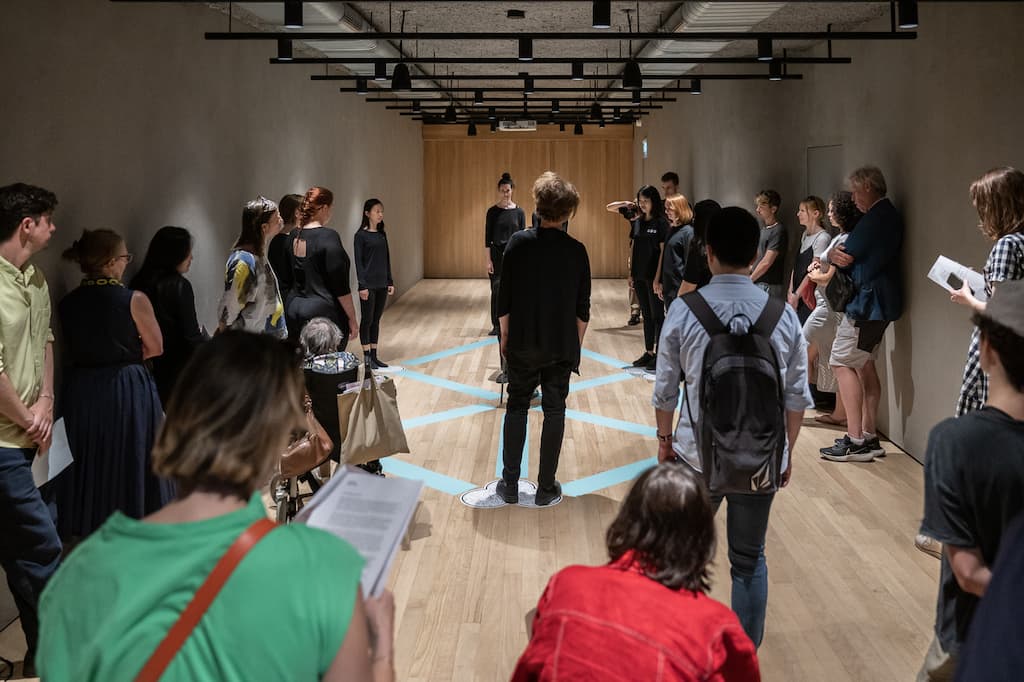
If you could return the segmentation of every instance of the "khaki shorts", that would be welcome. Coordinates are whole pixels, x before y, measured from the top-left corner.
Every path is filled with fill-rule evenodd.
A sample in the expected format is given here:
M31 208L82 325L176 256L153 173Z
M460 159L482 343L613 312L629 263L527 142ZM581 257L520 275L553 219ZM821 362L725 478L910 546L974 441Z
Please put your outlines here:
M831 351L830 365L859 369L872 359L874 352L880 344L889 322L885 321L852 321L844 314L837 328Z

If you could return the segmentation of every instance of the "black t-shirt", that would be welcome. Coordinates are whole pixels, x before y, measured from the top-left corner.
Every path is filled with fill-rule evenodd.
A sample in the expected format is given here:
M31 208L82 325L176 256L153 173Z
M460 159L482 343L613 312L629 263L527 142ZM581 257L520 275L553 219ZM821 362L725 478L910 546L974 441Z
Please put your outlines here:
M993 569L993 577L975 613L968 638L961 650L956 672L957 682L996 681L1018 680L1024 667L1024 629L1021 625L1021 610L1024 605L1024 545L1024 513L1018 517L1002 540L999 554Z
M956 419L946 419L931 430L926 453L924 516L920 532L954 547L979 548L986 566L993 566L1003 537L1012 520L1024 509L1024 421L1016 421L998 409L987 406ZM944 650L955 656L966 638L979 598L960 589L945 554L942 558L936 616L935 632Z
M386 234L380 231L373 232L367 229L359 229L354 236L354 255L357 275L358 289L381 289L393 285L389 252Z
M351 294L350 276L351 262L337 232L327 227L298 229L287 237L286 251L291 261L291 268L285 268L284 276L279 281L280 287L285 296L285 309L288 328L298 334L307 321L315 317L323 316L336 323L344 334L349 330L348 317L337 298ZM306 242L305 257L295 256L295 242L300 239Z
M694 236L694 231L692 225L685 225L674 229L669 235L665 243L661 279L665 300L669 301L677 296L682 281L690 246Z
M630 275L636 281L654 281L658 276L658 263L662 244L668 231L668 223L666 218L660 215L649 221L641 215L630 222L630 238L632 242L631 267Z
M760 236L758 253L760 261L768 250L776 251L777 255L771 266L757 281L759 283L773 285L779 285L784 283L785 262L787 253L788 236L785 228L779 221L769 227L762 228Z
M504 249L513 234L526 228L526 220L524 210L517 206L509 208L502 208L495 205L489 208L486 215L485 234L485 246Z
M695 236L690 243L683 274L683 281L696 285L699 289L710 282L712 275L707 260L707 252L704 242Z
M507 348L509 355L522 354L534 361L569 361L575 370L580 361L580 347L576 320L589 321L591 285L589 258L585 246L558 228L540 228L517 232L510 241L505 252L503 273L498 294L497 316L509 315L509 332Z

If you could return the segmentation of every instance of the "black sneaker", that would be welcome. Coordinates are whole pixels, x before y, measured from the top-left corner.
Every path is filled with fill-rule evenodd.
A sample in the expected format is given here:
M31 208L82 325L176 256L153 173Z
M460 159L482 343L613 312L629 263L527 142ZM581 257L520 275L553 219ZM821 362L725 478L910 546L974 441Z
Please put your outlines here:
M641 324L641 318L639 314L634 314L630 316L627 322L627 326L635 326Z
M870 449L873 456L876 457L885 457L886 453L885 449L880 445L880 440L877 436L872 438L866 439L864 445Z
M820 449L821 456L826 460L840 462L869 462L873 460L874 456L871 450L866 443L858 445L851 440L847 434L843 439L830 448L824 448Z
M500 330L498 327L494 327L488 332L488 336L499 336L500 332Z
M657 356L652 353L650 361L644 367L644 369L649 372L656 372L656 360Z
M499 384L508 384L508 377L506 372L500 372L495 378L495 382Z
M517 504L519 499L518 482L510 483L506 482L504 479L500 479L497 483L495 493L499 497L505 502L509 504Z
M631 363L633 367L646 367L652 360L655 356L649 352L643 352L645 353Z
M555 481L552 487L538 488L534 501L536 506L546 506L561 499L562 493L561 487L559 482Z

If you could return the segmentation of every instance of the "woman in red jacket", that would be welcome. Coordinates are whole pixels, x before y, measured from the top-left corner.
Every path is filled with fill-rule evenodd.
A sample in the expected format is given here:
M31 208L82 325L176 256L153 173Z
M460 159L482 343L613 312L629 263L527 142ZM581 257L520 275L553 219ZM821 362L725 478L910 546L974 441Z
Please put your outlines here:
M646 471L633 486L606 535L610 562L600 567L569 566L552 577L536 608L530 641L513 674L513 682L533 680L629 680L755 682L760 679L755 647L730 609L706 595L709 588L708 566L714 556L715 538L712 507L699 476L682 463L666 462Z

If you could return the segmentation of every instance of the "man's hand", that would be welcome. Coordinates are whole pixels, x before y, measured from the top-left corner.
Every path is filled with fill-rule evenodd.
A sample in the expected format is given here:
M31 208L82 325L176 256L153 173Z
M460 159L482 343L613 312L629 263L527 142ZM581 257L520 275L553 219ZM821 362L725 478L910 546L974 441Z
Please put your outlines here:
M672 441L663 441L659 440L658 451L657 457L660 464L668 461L672 461L676 456L672 446Z
M782 472L780 485L784 488L789 484L792 471L793 454L791 451L788 465L786 469Z
M487 274L489 275L493 275L494 273L494 269L493 262L489 259L487 262Z
M368 300L369 294L369 293L368 289L359 289L358 292L359 298L364 301Z
M359 323L353 318L349 318L349 339L359 339Z
M44 449L42 444L47 443L47 448L52 435L53 415L53 409L52 398L48 397L41 397L29 408L29 412L32 416L32 420L26 429L26 435L39 445L40 449Z
M395 288L392 284L387 287L387 295L390 296L394 294L395 292Z
M844 245L840 245L830 250L829 260L840 267L847 267L854 263L854 258L845 251Z
M653 284L653 292L657 295L659 299L664 300L663 291L663 286L661 282L655 281Z
M634 289L634 281L631 275L629 278L628 276L628 284L630 290Z

